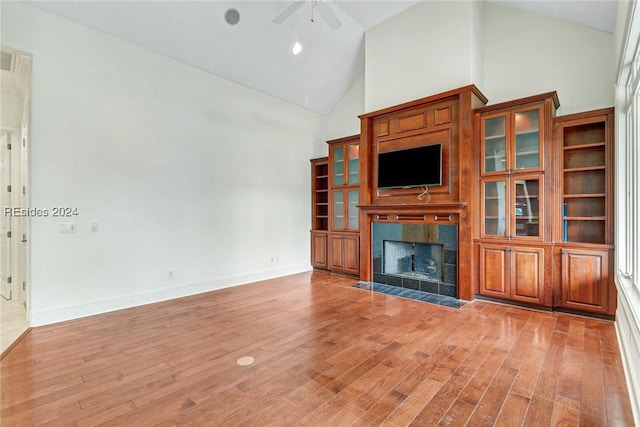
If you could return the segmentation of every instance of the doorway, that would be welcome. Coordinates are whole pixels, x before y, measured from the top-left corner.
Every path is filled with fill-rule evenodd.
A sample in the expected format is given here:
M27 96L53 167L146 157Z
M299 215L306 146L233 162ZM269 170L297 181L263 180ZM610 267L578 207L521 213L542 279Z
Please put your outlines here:
M0 45L0 72L2 73L0 81L0 112L0 193L0 302L1 306L0 339L0 350L2 354L28 330L29 306L28 247L29 241L28 200L28 157L31 93L31 71L32 59L31 55Z

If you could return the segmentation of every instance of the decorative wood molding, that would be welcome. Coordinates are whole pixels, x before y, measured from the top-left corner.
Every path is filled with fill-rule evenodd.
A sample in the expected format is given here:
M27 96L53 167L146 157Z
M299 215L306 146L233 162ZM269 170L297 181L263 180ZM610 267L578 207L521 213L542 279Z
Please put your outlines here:
M484 113L489 111L493 111L505 109L510 109L517 106L522 106L531 103L537 103L551 97L556 110L560 105L559 99L556 91L543 93L514 100L512 100L496 104L484 106L476 109L475 112L478 113Z

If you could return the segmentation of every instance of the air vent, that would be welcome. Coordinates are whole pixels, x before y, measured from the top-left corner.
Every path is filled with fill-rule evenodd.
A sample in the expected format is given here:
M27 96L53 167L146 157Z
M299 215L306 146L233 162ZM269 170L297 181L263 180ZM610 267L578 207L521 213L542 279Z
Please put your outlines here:
M11 71L11 67L13 58L13 54L8 52L2 51L0 53L0 69L7 71Z

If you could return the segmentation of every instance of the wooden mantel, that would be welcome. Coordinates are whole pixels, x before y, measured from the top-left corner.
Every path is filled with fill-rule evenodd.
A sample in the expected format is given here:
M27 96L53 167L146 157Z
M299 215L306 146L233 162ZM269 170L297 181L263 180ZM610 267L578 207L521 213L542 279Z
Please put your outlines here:
M459 213L468 206L468 203L440 203L405 205L397 204L399 205L363 205L357 206L362 210L366 212L381 213L426 213L424 212L433 213Z
M360 221L360 279L371 282L372 270L371 227L373 222L449 223L458 225L458 298L468 300L473 299L473 230L474 222L472 216L476 167L476 148L474 142L474 109L486 105L487 99L473 84L457 89L361 115L360 160L360 197L359 201ZM443 155L442 186L429 188L430 198L428 203L418 200L421 189L377 189L377 160L379 151L437 144L442 144Z

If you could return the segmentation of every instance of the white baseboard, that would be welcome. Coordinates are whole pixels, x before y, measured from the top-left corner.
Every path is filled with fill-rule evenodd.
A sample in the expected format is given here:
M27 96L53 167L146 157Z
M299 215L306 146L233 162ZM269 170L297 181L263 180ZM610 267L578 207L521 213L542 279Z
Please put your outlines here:
M640 299L637 290L623 283L624 279L618 278L616 285L618 289L618 306L616 316L615 326L625 373L628 391L633 413L635 425L640 426Z
M273 270L250 273L250 274L219 278L204 282L187 284L176 287L153 290L148 292L126 295L104 300L94 301L78 305L54 308L49 310L37 312L31 311L29 319L29 326L36 327L123 309L182 297L250 283L304 272L310 270L310 266L302 265Z

